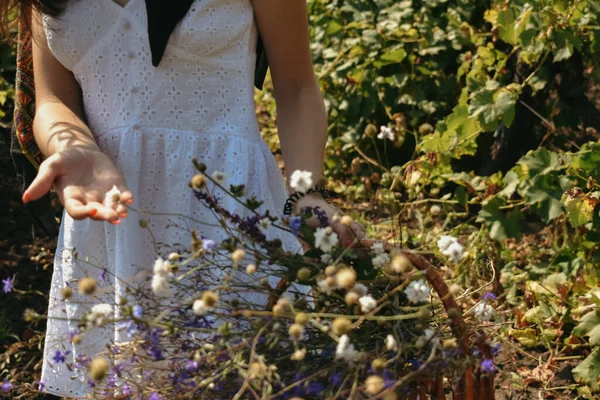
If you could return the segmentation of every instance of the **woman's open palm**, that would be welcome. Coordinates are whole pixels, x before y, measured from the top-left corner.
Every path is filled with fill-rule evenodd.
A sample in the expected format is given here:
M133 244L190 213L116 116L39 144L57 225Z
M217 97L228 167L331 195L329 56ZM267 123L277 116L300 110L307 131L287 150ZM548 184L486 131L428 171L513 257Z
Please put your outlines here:
M70 216L75 219L94 218L92 219L109 221L114 224L118 224L121 218L127 217L127 209L123 203L131 204L133 198L132 194L127 188L122 174L117 168L109 157L97 148L75 146L69 149L52 155L42 163L35 179L23 194L23 201L28 202L40 198L50 190L53 184L61 202ZM114 202L106 201L106 194L115 186L120 192L120 201Z

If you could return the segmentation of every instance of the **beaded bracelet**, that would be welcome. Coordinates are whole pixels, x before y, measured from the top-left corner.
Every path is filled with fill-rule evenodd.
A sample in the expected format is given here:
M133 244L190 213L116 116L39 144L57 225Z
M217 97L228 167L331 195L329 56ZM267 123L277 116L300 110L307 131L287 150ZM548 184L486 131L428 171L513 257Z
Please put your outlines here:
M314 188L310 188L305 192L295 192L290 195L286 201L284 207L283 216L291 216L294 206L299 199L309 194L314 193L319 193L325 199L330 197L330 192L322 186L315 186Z

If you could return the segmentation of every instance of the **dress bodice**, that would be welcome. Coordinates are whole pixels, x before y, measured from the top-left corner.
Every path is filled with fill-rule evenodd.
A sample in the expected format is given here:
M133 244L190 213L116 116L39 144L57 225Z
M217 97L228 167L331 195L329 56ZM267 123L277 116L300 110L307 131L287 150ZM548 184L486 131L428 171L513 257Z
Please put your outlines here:
M246 136L257 134L253 97L253 86L257 32L250 0L196 0L171 36L162 60L157 68L152 65L147 32L147 13L143 0L130 0L124 8L111 0L70 0L64 13L56 18L44 16L44 27L50 49L58 60L73 73L82 90L87 121L97 138L116 128L129 127L149 127Z

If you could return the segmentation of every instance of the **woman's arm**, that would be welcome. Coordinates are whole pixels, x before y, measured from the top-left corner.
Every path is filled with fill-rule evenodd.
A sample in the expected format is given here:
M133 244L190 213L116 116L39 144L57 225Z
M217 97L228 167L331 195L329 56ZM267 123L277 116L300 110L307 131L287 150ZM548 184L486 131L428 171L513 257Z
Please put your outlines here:
M267 53L273 81L278 117L278 131L288 179L295 170L304 170L312 172L314 184L322 180L324 155L327 133L327 117L323 99L314 71L310 51L306 0L252 0L256 19ZM331 218L339 211L317 194L311 194L300 199L296 204L296 210L306 207L319 207L327 213L332 227L338 233L343 244L351 244L355 239L364 237L364 230L355 222L349 228ZM309 223L314 227L318 227L318 221L313 218Z
M36 14L32 19L34 79L36 92L36 113L33 126L35 139L42 153L48 158L42 163L35 179L23 195L23 202L35 200L47 193L54 184L61 202L69 214L76 219L91 217L100 220L107 220L118 223L118 218L126 215L126 208L121 204L109 208L103 204L105 193L115 185L122 191L121 201L131 201L132 194L126 189L123 177L108 157L100 151L90 130L84 122L80 89L71 72L66 69L58 62L49 49L40 17Z
M295 170L304 170L312 172L315 183L321 180L327 131L327 118L323 98L314 73L309 42L306 0L252 0L256 20L268 56L274 88L278 118L278 131L288 179Z

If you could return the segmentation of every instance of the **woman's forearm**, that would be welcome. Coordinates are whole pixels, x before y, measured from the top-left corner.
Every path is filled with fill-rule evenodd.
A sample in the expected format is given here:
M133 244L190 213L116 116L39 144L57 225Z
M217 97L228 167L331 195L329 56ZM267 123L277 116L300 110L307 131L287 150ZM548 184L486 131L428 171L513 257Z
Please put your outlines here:
M97 144L90 130L80 117L63 103L57 100L57 101L46 102L37 108L33 126L35 139L42 153L47 157L71 147L77 146L93 149L97 149Z
M285 164L285 168L288 179L295 170L305 170L313 173L313 182L317 183L323 177L323 164L327 133L327 117L323 99L320 89L316 83L314 85L303 88L295 92L282 94L275 93L277 104L278 121L277 122L280 141Z

